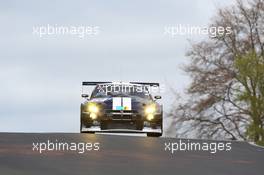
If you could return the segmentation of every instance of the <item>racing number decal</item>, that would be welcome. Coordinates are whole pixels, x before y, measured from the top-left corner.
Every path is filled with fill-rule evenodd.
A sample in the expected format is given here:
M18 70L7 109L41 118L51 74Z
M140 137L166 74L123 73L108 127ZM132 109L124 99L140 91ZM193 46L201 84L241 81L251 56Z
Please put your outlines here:
M113 104L112 109L115 110L131 110L132 103L131 102L131 98L126 97L120 98L122 97L114 97L113 100Z

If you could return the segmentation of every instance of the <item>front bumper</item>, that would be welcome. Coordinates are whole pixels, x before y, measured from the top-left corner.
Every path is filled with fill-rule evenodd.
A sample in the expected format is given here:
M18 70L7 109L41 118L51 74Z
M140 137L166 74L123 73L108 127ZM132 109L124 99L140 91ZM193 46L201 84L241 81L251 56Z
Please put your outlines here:
M82 117L82 121L81 132L123 132L130 133L128 132L135 133L162 133L162 115L160 114L156 114L153 120L149 121L147 120L146 116L134 111L115 111L111 110L106 113L99 115L98 116L95 120L93 120L89 117L89 113L83 112L81 116ZM110 123L110 125L115 127L107 127L107 129L102 129L102 127L100 126L102 122L105 122ZM136 126L139 121L140 124L141 122L143 127L140 127L140 129L134 127ZM85 123L90 123L86 126Z

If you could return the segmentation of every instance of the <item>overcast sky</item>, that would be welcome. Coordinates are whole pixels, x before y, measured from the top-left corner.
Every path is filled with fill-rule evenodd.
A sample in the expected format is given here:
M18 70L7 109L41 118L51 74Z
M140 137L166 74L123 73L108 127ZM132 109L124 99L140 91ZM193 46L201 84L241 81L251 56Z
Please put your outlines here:
M19 131L24 132L79 132L79 115L81 88L81 81L115 81L113 80L160 82L166 85L166 93L162 94L166 112L170 109L169 105L173 102L174 98L169 91L171 87L182 94L188 85L189 80L180 67L189 60L184 55L190 46L187 40L199 41L203 36L180 35L173 38L164 34L164 27L182 24L205 26L209 24L218 7L227 6L234 2L227 0L187 0L183 1L175 0L144 0L126 1L122 0L108 1L99 0L95 1L75 1L67 2L60 0L40 1L0 0L0 20L1 24L0 35L0 131L11 132ZM99 26L100 32L97 36L81 38L71 35L63 36L59 35L39 37L33 34L33 26L47 26L48 24L62 26Z

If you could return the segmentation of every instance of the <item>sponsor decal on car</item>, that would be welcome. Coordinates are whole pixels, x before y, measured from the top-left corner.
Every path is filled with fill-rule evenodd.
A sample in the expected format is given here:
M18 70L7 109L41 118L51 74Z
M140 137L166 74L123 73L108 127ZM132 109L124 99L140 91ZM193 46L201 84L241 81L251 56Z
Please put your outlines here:
M114 97L113 100L113 104L112 109L115 110L131 110L132 108L131 98L127 97Z

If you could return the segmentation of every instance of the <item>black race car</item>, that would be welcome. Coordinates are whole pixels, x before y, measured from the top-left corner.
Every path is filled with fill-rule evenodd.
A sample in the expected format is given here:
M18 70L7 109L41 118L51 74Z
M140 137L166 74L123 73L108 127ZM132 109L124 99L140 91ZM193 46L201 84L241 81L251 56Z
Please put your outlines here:
M83 93L82 96L85 100L81 105L80 128L80 133L89 132L87 133L102 132L138 132L147 133L148 136L158 137L162 135L163 127L163 111L162 106L156 101L162 97L157 95L153 98L149 91L153 88L159 88L159 83L154 83L132 82L128 83L118 82L83 82L82 86L95 86L91 96Z

